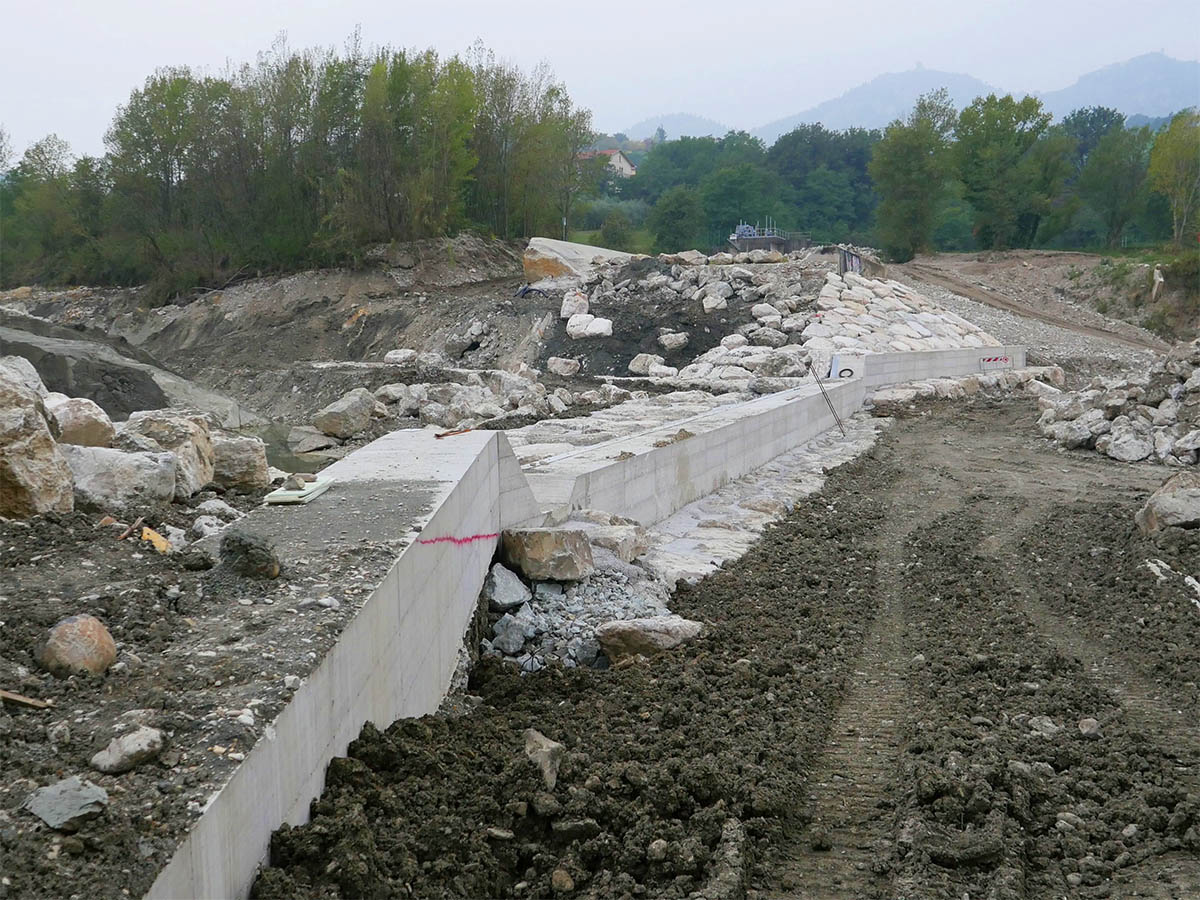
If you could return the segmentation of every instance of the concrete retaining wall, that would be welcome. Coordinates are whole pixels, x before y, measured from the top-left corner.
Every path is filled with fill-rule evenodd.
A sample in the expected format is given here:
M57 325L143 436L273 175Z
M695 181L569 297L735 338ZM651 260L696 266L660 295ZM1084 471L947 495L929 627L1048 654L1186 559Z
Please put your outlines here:
M526 474L534 493L553 520L561 521L574 509L593 508L634 518L647 525L657 521L836 425L828 403L845 419L863 404L865 387L861 379L826 384L827 402L816 383L715 410L629 437L614 440L549 459ZM693 435L681 440L671 440L682 428Z
M852 369L860 374L868 389L898 383L944 377L954 377L996 370L1023 368L1026 364L1026 348L1019 346L965 348L952 350L884 353L861 355L834 355L831 372L836 379L839 369Z
M334 756L342 755L367 720L384 727L399 718L434 712L446 691L504 520L503 508L518 519L535 508L528 488L511 483L516 461L502 432L474 432L436 441L430 431L400 431L381 438L325 470L337 480L326 494L306 507L256 510L246 521L246 528L271 535L285 560L289 549L311 552L310 537L330 530L329 515L338 516L340 528L350 527L349 542L366 533L374 541L399 540L418 532L356 615L208 807L147 894L151 898L229 898L245 896L267 851L271 833L282 824L306 822L310 803L322 791L326 766Z

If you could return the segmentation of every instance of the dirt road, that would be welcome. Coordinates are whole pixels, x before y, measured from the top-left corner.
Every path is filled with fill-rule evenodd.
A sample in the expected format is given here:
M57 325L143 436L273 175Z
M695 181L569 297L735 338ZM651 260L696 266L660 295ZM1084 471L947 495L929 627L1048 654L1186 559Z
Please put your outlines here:
M471 686L482 702L467 718L402 721L381 732L369 726L332 770L309 825L279 831L256 897L686 896L773 898L930 898L1190 897L1200 895L1200 756L1197 625L1200 614L1183 574L1194 570L1198 541L1189 534L1154 546L1132 528L1133 513L1162 472L1057 450L1035 435L1031 405L982 403L946 406L901 423L864 459L841 469L739 562L675 596L672 609L709 624L706 636L667 657L598 673L550 668L525 679L493 663L478 668ZM522 752L522 730L532 726L568 747L557 786L548 792ZM738 871L729 871L730 822L745 829Z
M1021 294L1013 291L1002 292L981 286L968 280L941 257L917 260L895 267L898 273L910 275L918 280L944 288L974 301L1085 335L1110 340L1132 348L1164 351L1168 345L1148 335L1142 329L1107 319L1095 312L1076 309L1067 310L1061 303L1048 302L1044 298L1036 303L1025 301ZM1017 266L1021 261L1013 260L1012 266ZM1030 277L1036 277L1035 271Z

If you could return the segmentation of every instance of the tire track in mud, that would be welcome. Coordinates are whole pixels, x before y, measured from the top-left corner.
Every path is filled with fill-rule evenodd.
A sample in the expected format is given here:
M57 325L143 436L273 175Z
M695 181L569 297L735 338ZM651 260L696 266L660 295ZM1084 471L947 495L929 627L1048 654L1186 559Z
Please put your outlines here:
M879 609L850 675L852 680L830 726L828 741L809 780L810 824L793 837L792 849L775 873L776 887L764 896L800 900L852 900L889 895L887 870L878 866L891 843L892 822L888 793L895 779L907 704L906 672L910 656L904 648L903 548L909 535L955 505L931 488L920 489L905 477L889 492L887 521L878 541ZM912 505L910 498L923 493L929 501L922 505Z
M1191 792L1200 792L1200 727L1189 718L1167 688L1157 685L1121 657L1119 651L1091 638L1077 616L1059 614L1038 597L1027 568L1023 565L1019 542L1031 529L1043 526L1050 511L1049 503L1031 503L1015 513L1007 527L981 540L980 551L999 560L1007 559L1018 586L1014 592L1022 609L1044 640L1082 663L1085 676L1117 700L1126 719L1143 733L1152 736L1167 756L1174 759L1176 778ZM1157 898L1165 900L1200 896L1200 860L1189 854L1169 854L1145 860L1122 875L1122 896Z

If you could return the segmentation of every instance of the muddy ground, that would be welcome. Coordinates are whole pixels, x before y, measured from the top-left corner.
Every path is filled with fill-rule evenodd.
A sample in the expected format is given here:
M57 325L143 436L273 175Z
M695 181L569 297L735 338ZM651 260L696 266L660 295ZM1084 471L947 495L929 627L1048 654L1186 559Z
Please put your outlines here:
M0 520L0 687L49 705L43 709L6 701L0 707L0 898L134 897L144 894L217 789L223 785L292 696L287 677L306 678L395 559L397 548L363 540L348 551L286 557L280 577L269 582L245 578L205 561L191 548L164 556L135 534L122 540L123 525L102 524L99 510L39 516L27 522ZM90 613L105 623L116 642L117 660L104 676L53 677L35 662L36 646L63 616ZM104 813L69 835L52 830L22 808L33 790L76 774L109 792ZM165 748L158 757L125 774L105 775L89 767L91 756L133 725L148 725L164 732ZM148 526L186 528L198 514L190 507L214 496L205 491L189 501L146 512ZM244 511L261 504L262 495L224 494L224 500Z
M1200 895L1200 789L1195 592L1181 577L1196 570L1194 534L1148 541L1133 528L1133 514L1162 471L1058 451L1034 432L1032 404L983 402L936 407L897 425L865 458L842 468L737 563L674 596L673 610L708 623L707 635L670 656L600 672L550 668L528 678L487 661L474 671L469 689L483 700L468 717L368 725L330 772L309 824L278 831L255 897L685 897L710 885L704 896L949 898L1192 897ZM521 751L528 726L566 745L568 754L552 793ZM722 871L740 884L724 895L710 881ZM738 855L727 845L734 820L744 828ZM1078 723L1096 718L1100 737L1085 738Z

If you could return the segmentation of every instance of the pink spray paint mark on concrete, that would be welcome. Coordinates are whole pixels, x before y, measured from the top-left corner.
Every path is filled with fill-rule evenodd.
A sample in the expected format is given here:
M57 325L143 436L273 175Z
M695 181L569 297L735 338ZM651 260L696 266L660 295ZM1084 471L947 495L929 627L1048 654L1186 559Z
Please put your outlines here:
M499 532L494 533L482 533L464 537L448 536L444 536L428 539L419 539L417 543L424 544L452 543L458 546L466 545L477 541L495 539L499 537Z

